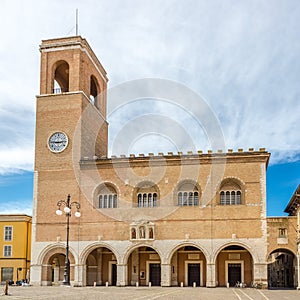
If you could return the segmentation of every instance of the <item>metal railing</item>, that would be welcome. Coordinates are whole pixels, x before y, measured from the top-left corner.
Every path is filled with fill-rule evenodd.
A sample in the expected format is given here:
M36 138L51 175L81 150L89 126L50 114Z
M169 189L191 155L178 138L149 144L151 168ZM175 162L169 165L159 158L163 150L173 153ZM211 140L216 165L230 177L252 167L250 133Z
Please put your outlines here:
M54 88L53 91L54 94L58 94L68 92L69 91L68 88Z

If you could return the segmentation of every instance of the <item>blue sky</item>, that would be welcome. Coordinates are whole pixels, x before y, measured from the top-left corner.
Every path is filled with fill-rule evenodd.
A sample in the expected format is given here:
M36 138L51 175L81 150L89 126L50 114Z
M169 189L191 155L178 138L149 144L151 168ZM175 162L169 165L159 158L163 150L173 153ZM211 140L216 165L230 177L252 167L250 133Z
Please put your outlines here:
M0 55L0 194L1 212L30 212L32 197L32 180L34 149L35 95L39 94L39 63L40 55L38 49L42 39L75 35L75 10L79 8L79 33L87 39L108 73L110 89L133 79L148 78L158 78L172 80L190 88L205 100L216 117L223 132L226 148L265 148L272 153L267 175L268 215L280 215L300 181L300 135L299 126L300 104L300 61L299 57L300 49L300 3L296 0L272 0L268 1L250 0L239 1L163 0L146 1L134 0L41 1L35 0L5 0L1 2L0 21L1 34ZM128 120L128 115L133 118L150 112L141 105L133 109L129 106L122 111L110 115L110 154L119 154L114 138ZM156 131L152 144L142 136L133 141L128 151L136 153L168 152L172 142L166 138L153 143L159 135ZM202 139L189 118L185 118L184 122L190 131L194 149L210 149L209 141ZM172 122L183 118L180 111L172 110L160 103L152 107L154 112L161 113ZM188 151L191 144L177 150Z
M299 179L300 161L291 163L276 164L269 166L267 173L267 216L280 216L285 215L284 210L288 202L299 183ZM33 186L33 172L28 171L18 174L4 175L0 176L0 201L3 212L24 213L31 215Z

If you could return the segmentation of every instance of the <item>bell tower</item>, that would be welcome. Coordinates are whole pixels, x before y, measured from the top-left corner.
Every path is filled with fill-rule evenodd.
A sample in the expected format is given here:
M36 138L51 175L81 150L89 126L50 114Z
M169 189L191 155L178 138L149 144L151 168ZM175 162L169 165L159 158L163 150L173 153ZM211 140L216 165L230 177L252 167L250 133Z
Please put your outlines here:
M73 201L79 202L83 210L88 210L91 204L83 199L75 169L79 167L81 158L107 157L108 131L108 124L106 120L106 97L107 81L106 72L86 40L79 36L44 40L40 46L41 59L40 74L40 94L36 98L36 120L34 182L32 241L32 271L31 282L45 282L43 268L39 263L39 245L46 245L55 243L59 249L61 235L65 228L65 223L57 218L55 214L58 200L66 199L66 195L71 194ZM70 232L70 237L76 239L76 232Z
M36 127L36 146L35 165L36 169L60 168L59 165L67 164L71 166L73 141L80 143L80 157L107 156L108 130L108 125L106 121L106 97L107 81L106 72L86 40L79 36L72 37L43 40L40 46L41 58L40 83L40 94L37 98ZM89 113L85 113L88 108Z

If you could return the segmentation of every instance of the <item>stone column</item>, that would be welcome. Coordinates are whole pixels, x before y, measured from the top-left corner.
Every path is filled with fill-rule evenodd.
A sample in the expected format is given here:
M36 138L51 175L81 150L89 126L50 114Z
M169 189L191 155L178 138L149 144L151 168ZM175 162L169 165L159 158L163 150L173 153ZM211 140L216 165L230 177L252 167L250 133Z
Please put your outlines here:
M171 265L169 264L161 264L161 286L163 287L167 287L171 286Z
M254 263L253 269L254 271L253 281L256 282L258 282L262 284L263 288L267 288L268 287L267 264L268 263Z
M207 263L207 267L206 280L206 287L216 287L216 265L213 263Z
M56 285L59 281L60 266L59 268L59 266L55 266L54 269L54 279L53 280L55 284L56 282Z
M74 286L86 286L86 284L85 280L86 274L85 269L86 271L85 265L75 265L74 268Z
M97 270L96 279L97 285L102 285L102 248L98 248L97 251Z
M117 286L126 286L128 284L127 281L127 265L125 264L117 264Z
M139 282L139 255L138 250L134 250L131 255L132 263L132 270L130 271L131 273L131 280L130 285L136 286L136 282Z
M42 266L40 265L31 265L31 271L30 269L31 275L30 280L30 284L35 285L43 285L41 284L42 270Z
M298 281L297 290L300 290L300 243L298 246L297 262L297 279Z
M173 255L171 262L171 285L174 286L178 286L178 271L177 267L178 269L177 262L178 252L176 251Z

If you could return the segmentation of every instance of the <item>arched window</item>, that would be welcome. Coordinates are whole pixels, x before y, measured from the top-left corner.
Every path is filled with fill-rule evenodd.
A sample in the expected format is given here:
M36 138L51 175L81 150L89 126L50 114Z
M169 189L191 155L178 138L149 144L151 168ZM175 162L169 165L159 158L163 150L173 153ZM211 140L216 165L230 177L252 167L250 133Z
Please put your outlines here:
M241 184L234 179L227 179L222 182L219 195L220 195L220 205L238 205L242 204L242 191Z
M117 208L118 202L118 196L116 191L115 188L110 185L104 184L100 187L98 194L98 208Z
M198 206L199 204L199 192L196 183L192 182L185 182L180 185L179 186L177 194L177 205L180 206Z
M157 205L157 194L155 193L142 193L144 194L139 193L138 196L138 207L156 207Z
M137 207L142 207L146 208L157 207L158 205L158 189L156 185L151 182L141 182L136 189L137 205Z
M59 93L68 92L69 90L69 66L67 62L65 61L60 61L56 63L56 67L54 71L54 78L53 89L53 93Z
M98 106L98 100L99 90L97 80L95 77L95 76L92 75L90 79L90 99L94 105Z

